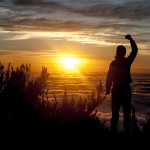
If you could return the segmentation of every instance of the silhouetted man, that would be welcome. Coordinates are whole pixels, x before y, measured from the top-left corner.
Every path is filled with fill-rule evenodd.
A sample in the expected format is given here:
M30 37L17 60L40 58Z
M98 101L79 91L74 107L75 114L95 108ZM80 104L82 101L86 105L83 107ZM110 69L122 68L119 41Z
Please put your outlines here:
M127 58L124 57L126 53L126 49L124 46L120 45L117 47L115 60L110 64L109 70L107 75L106 86L106 94L110 94L110 89L113 82L112 95L112 111L111 128L112 132L116 132L117 130L117 125L118 123L120 106L122 105L124 114L124 125L125 131L129 133L130 131L130 124L131 116L130 118L131 110L131 98L132 96L130 84L132 81L130 73L130 68L137 54L137 52L138 50L135 42L130 35L126 35L125 38L129 40L131 44L132 50L130 54Z

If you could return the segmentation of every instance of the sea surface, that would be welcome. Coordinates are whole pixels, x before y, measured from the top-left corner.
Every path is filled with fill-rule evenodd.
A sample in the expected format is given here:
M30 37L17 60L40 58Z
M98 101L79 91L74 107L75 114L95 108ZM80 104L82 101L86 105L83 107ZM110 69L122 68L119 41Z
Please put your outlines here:
M103 91L101 92L105 93L106 77L106 73L100 73L97 72L93 73L88 73L78 74L74 73L70 74L56 73L50 73L50 76L48 82L49 96L53 101L53 94L55 94L56 98L61 101L63 97L65 89L67 92L68 98L70 98L79 99L80 97L85 98L89 95L95 90L96 90L96 86L99 85L99 81L101 81L103 86ZM138 118L138 123L142 130L142 126L146 123L146 117L150 115L150 74L132 74L132 77L133 83L131 83L132 91L132 104L135 108L136 114L137 120ZM108 126L110 125L111 113L111 95L108 95L105 100L105 101L100 104L95 108L100 114L101 119L106 120ZM121 107L120 114L120 118L118 128L118 130L123 130L123 116L122 109Z

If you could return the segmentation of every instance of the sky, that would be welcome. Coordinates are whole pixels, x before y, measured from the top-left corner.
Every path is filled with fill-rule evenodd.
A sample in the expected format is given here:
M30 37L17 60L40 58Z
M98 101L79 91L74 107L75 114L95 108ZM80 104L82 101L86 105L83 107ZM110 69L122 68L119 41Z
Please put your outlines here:
M107 71L111 62L114 58L117 45L125 45L127 49L127 57L131 51L130 42L123 37L127 34L131 34L134 40L136 41L139 51L136 59L132 66L132 72L150 73L150 5L150 0L0 0L0 60L5 66L9 62L16 66L23 63L30 63L34 71L39 71L42 66L47 66L49 71L62 71L61 57L74 57L79 59L78 69L83 72L86 71L103 72Z

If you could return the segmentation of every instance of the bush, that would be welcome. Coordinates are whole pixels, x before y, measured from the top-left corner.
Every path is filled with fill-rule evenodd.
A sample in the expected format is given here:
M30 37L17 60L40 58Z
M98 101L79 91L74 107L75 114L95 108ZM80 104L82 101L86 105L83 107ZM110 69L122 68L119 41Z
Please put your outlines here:
M33 79L31 76L31 65L22 65L15 70L10 64L8 66L5 70L4 65L0 64L0 121L12 121L19 122L17 121L30 122L35 122L40 121L45 122L43 121L49 122L49 125L62 126L62 124L71 124L75 128L75 124L81 127L82 125L82 131L84 127L95 127L94 131L99 128L104 128L104 123L100 122L97 112L91 114L96 106L104 99L101 94L102 88L101 81L96 94L93 91L91 95L84 99L80 97L80 100L75 100L72 96L72 99L68 99L66 89L64 92L64 97L61 102L57 102L57 96L53 92L54 100L52 101L49 100L47 86L47 80L49 76L47 69L43 67L40 77ZM82 124L81 126L78 124ZM90 128L87 129L90 130Z

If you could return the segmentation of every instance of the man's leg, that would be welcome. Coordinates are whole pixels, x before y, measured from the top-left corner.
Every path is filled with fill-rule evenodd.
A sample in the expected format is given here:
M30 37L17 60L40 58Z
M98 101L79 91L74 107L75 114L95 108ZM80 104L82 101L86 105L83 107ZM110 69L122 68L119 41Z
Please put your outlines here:
M120 104L119 100L118 97L119 99L118 93L114 92L116 91L114 89L112 92L112 113L111 126L111 130L113 133L117 132L117 128L119 116Z
M132 94L131 93L131 89L129 86L127 90L126 88L126 96L124 96L123 103L122 103L124 115L124 126L126 133L130 133L130 129L131 117L131 100Z

